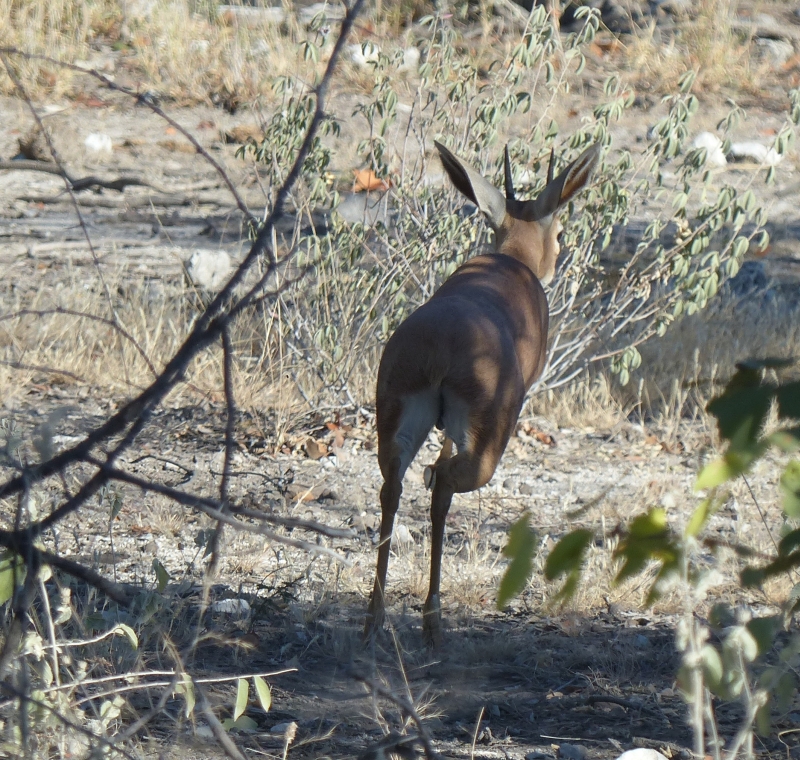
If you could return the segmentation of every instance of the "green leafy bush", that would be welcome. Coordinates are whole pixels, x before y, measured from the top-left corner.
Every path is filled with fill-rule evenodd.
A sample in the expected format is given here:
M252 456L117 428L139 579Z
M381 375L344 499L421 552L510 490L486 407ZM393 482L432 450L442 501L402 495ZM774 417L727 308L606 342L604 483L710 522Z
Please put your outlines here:
M478 214L467 214L455 190L426 181L440 170L426 151L434 138L444 141L498 184L502 182L501 140L507 138L520 194L535 195L544 186L544 166L554 148L560 166L590 143L601 142L607 149L581 209L569 209L558 276L548 294L551 311L551 355L539 386L551 388L570 382L592 362L607 361L624 385L643 361L637 347L654 335L662 335L677 318L704 308L726 278L736 273L747 250L767 247L766 216L753 189L759 175L753 172L736 187L710 172L705 149L687 150L686 143L699 102L691 92L694 75L691 71L681 80L679 90L663 100L668 113L651 129L651 142L640 152L614 142L612 126L634 102L634 93L614 74L604 82L602 100L566 140L552 114L584 68L586 50L599 29L599 13L586 7L576 12L584 24L578 32L562 35L543 6L536 6L520 39L506 53L481 66L459 46L459 36L448 20L432 15L422 20L420 81L404 123L398 121L403 50L391 54L365 42L363 53L372 71L373 93L353 114L366 121L368 135L357 147L366 167L391 187L375 212L378 223L347 225L333 212L325 235L313 225L315 208L336 206L339 197L327 174L330 155L319 140L305 164L305 185L295 198L295 207L312 222L310 232L298 221L294 247L304 252L303 263L313 265L315 276L302 280L284 294L277 336L263 366L277 381L291 375L307 400L369 400L380 345L406 315L430 296L440 282L491 235ZM313 102L308 90L291 89L284 78L275 83L284 98L262 145L250 147L275 184L297 147L286 135L302 129ZM800 95L794 90L786 125L775 139L778 152L788 150L800 112ZM726 136L744 115L736 106L718 126ZM633 219L645 219L644 230L632 225L633 250L618 250ZM324 41L307 42L311 62L319 58Z
M800 603L800 584L795 585L779 614L755 617L745 609L734 610L723 604L713 606L708 623L696 614L697 605L705 602L712 571L699 555L719 549L721 542L703 535L710 518L729 499L727 488L773 448L790 456L777 485L781 493L786 529L774 556L762 563L752 564L754 555L745 545L727 546L747 561L739 577L742 589L759 585L771 577L784 574L800 566L800 528L791 527L800 515L800 396L800 381L780 383L764 376L789 366L790 361L766 360L742 362L722 393L711 401L707 410L716 418L725 449L721 456L704 466L696 480L695 489L705 494L681 533L670 528L664 509L653 509L633 519L628 526L616 529L617 544L612 556L619 561L615 584L656 567L647 602L656 601L666 584L678 584L684 592L685 610L675 634L683 658L678 680L684 695L691 705L697 752L705 753L705 729L717 734L712 707L713 697L743 702L744 716L727 756L734 758L739 750L749 751L754 726L760 732L769 733L771 706L786 710L799 683L796 675L800 660L800 634L777 638ZM544 571L548 579L566 578L558 597L571 597L579 583L586 550L595 540L594 532L581 528L562 537L548 556ZM530 531L525 532L517 525L504 553L512 558L502 582L498 604L506 604L513 593L521 591L529 577L535 538ZM778 423L775 430L765 430L768 414L774 408ZM765 667L762 656L778 647L777 656ZM721 643L711 643L712 631L718 634Z

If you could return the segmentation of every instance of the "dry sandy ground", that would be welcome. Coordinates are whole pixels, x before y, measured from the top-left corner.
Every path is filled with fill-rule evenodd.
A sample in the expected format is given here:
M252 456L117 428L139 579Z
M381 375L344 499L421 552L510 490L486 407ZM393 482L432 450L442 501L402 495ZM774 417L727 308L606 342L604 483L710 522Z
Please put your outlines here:
M400 535L389 571L390 618L393 630L372 649L361 646L359 635L373 573L379 480L369 408L350 412L338 421L352 426L338 455L309 459L301 445L307 436L324 439L336 414L320 411L298 424L284 453L274 453L277 425L272 411L242 415L238 422L233 496L252 507L354 529L353 538L325 540L346 562L278 546L251 535L228 533L217 596L248 598L254 611L246 621L214 620L208 629L231 637L252 633L253 651L213 641L200 647L191 668L198 675L294 670L273 678L273 708L267 716L250 707L259 730L239 740L257 754L282 754L282 739L269 728L295 720L300 728L290 757L355 755L402 722L397 707L372 699L354 675L374 678L418 704L438 750L451 757L521 758L538 751L549 757L562 742L585 744L591 757L611 757L636 744L689 747L685 708L674 690L674 599L651 611L640 612L645 581L612 589L608 539L618 522L660 503L679 526L697 503L690 485L714 438L703 422L677 421L666 427L632 425L626 420L591 427L559 428L546 418L530 420L512 443L490 486L456 500L448 522L443 590L447 643L443 651L431 654L421 644L420 617L427 576L427 497L420 469L437 454L432 442L409 473L400 516ZM99 109L70 104L49 118L58 147L75 173L136 174L187 196L187 205L152 208L122 201L114 193L87 194L86 223L108 266L124 266L130 278L168 288L181 283L181 264L195 247L220 248L242 255L241 218L209 165L176 146L179 138L145 110L120 102ZM92 503L46 538L47 543L121 581L154 583L152 561L157 557L171 575L166 604L155 618L176 642L184 644L204 558L195 538L211 522L155 496L122 487L123 508L110 530L108 500ZM44 200L63 189L60 181L45 174L0 173L0 302L17 305L42 289L91 277L90 256L67 203ZM188 390L162 407L123 463L132 472L198 493L214 493L222 460L223 404ZM590 578L571 612L550 608L540 570L525 593L507 611L497 612L494 600L509 525L527 508L545 549L572 527L590 525L606 538L591 550ZM76 382L52 382L45 374L24 387L9 387L0 402L0 418L13 421L28 439L53 408L69 408L57 429L56 446L67 446L110 414L117 403ZM776 463L767 460L753 475L752 490L767 518L763 523L746 489L738 487L710 528L719 537L764 548L782 521L775 488ZM255 118L199 107L174 113L227 168L254 208L260 200L253 167L233 157L235 147L220 144L218 131ZM795 156L782 163L772 193L775 246L771 267L792 269L798 248ZM152 752L170 745L174 757L210 756L209 744L181 721L182 704L177 698L151 727ZM0 100L0 157L8 159L32 124L24 103ZM658 108L631 114L619 128L622 140L643 141ZM89 132L108 133L115 146L110 158L90 158L82 147ZM782 114L751 109L746 137L779 125ZM337 171L344 173L354 166L352 134L336 141ZM717 717L728 736L735 730L736 709L721 704ZM345 115L352 112L353 96L340 91L331 106ZM231 706L233 684L213 688L212 698ZM758 752L786 751L778 742L765 739ZM154 668L160 653L146 650L141 665ZM714 124L719 112L711 107L697 127ZM538 441L537 430L553 436L555 447ZM790 713L777 728L791 728L796 717ZM772 601L761 596L748 599L757 607ZM732 587L723 584L718 595L727 599ZM587 106L576 94L575 114ZM132 189L126 199L146 194Z

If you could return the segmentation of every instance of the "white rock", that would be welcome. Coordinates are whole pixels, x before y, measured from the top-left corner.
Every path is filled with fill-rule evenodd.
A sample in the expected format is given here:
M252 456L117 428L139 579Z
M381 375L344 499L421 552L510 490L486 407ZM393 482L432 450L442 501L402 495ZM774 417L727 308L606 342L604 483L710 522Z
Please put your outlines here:
M187 274L194 285L207 290L218 290L225 282L232 268L230 256L225 251L202 249L196 249L192 255L186 267Z
M705 148L707 152L706 163L715 166L721 167L727 165L727 160L722 150L722 142L719 137L709 132L702 132L693 139L692 148Z
M414 543L414 539L410 531L406 525L402 524L399 524L395 527L393 536L394 540L397 544L409 545Z
M794 54L794 48L792 44L785 40L781 40L765 38L757 38L755 42L762 56L770 61L775 66L781 66L787 62Z
M351 60L358 66L366 67L378 60L378 56L380 51L378 47L371 42L366 42L362 44L353 44L348 47Z
M85 139L84 144L87 150L92 153L104 154L111 155L113 148L113 144L111 138L107 134L101 133L90 133Z
M648 748L637 748L623 752L616 760L668 760L665 756L656 750Z
M408 71L414 73L418 71L420 59L420 52L418 48L413 46L411 46L403 50L403 57L401 65L399 67L399 71Z
M269 731L272 734L286 734L292 727L293 725L296 730L297 725L295 721L285 721L287 722L282 722L275 725L270 728Z
M781 162L783 157L773 149L755 141L745 141L732 144L730 154L738 160L751 160L757 163L774 166Z
M251 608L248 602L244 599L234 598L236 599L225 599L212 603L210 607L212 612L222 614L229 615L233 617L244 618L249 616Z

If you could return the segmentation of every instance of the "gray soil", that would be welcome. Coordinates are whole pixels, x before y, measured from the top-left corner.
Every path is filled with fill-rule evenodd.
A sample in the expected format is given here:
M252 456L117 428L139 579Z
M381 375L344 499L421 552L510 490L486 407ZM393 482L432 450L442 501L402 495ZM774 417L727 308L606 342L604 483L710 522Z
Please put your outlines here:
M245 598L253 609L246 621L211 618L191 669L196 676L292 670L271 679L274 708L266 715L251 704L257 731L237 737L241 747L278 756L283 750L281 723L299 724L290 757L355 756L404 723L397 705L371 699L360 678L373 679L418 705L437 749L448 757L521 758L537 752L550 757L563 742L586 745L590 757L612 757L633 746L686 748L692 743L685 709L673 682L678 660L673 641L674 609L640 610L642 588L592 588L576 613L548 607L541 575L509 609L499 613L493 606L509 527L526 508L545 549L576 524L592 526L604 537L592 551L607 556L610 534L617 522L661 502L679 525L697 503L690 486L712 443L712 432L696 421L675 421L669 428L620 422L595 428L559 429L546 419L532 419L513 441L490 485L478 493L456 498L448 523L443 596L447 644L434 654L423 647L420 622L426 575L427 499L420 472L437 455L433 439L408 474L400 518L406 540L398 543L390 568L389 597L392 629L370 648L359 643L377 541L379 475L370 408L344 411L345 446L335 455L311 459L302 444L306 437L328 441L333 412L311 411L276 454L276 421L270 410L239 415L233 497L254 508L353 529L352 538L320 539L348 564L229 531L215 598ZM105 94L103 108L58 102L46 118L58 151L75 176L138 176L181 199L150 204L148 188L79 193L83 219L103 266L125 266L132 281L173 288L183 277L182 265L196 248L224 249L237 261L247 249L242 217L214 169L198 155L175 147L183 139L147 110ZM203 557L195 538L210 520L132 488L123 488L124 507L110 532L108 503L93 501L46 538L46 544L124 583L154 584L152 561L157 557L172 577L158 623L182 646L197 614ZM92 257L62 181L44 173L0 171L0 303L25 303L63 278L94 277ZM197 493L215 494L222 460L224 404L185 393L160 409L121 464L135 474ZM56 446L67 447L113 412L118 402L75 384L43 378L0 404L0 417L14 421L28 437L55 407L70 408L57 430ZM757 189L771 208L772 251L764 261L768 277L783 288L796 288L800 263L797 156L791 153L778 168L775 185ZM254 114L199 107L167 109L222 164L252 210L264 204L254 167L218 139L221 131L257 121ZM770 460L754 473L751 486L768 518L762 523L745 491L737 492L712 522L712 533L723 539L767 546L769 528L776 535L782 518L774 484L778 465ZM198 727L181 723L182 702L176 698L148 728L156 750L178 757L207 757L215 752ZM0 159L10 160L33 125L25 103L0 99ZM661 106L644 103L618 124L618 140L641 145ZM754 140L783 123L781 110L751 103L742 136ZM344 175L355 165L353 133L346 128L334 144L335 170ZM591 105L589 87L564 106L563 132L567 135ZM92 132L110 135L114 151L103 159L87 155L83 141ZM720 703L717 716L727 737L734 734L739 708ZM330 109L348 118L357 95L335 90ZM797 734L789 732L780 744L767 738L755 748L765 756L794 746ZM696 130L715 125L724 105L704 105ZM233 704L234 684L211 687L211 699L228 708ZM795 713L776 719L775 731L794 728ZM147 667L158 668L159 652L142 654ZM76 602L89 604L84 588L74 586ZM13 520L13 503L4 506L4 528ZM252 636L250 650L234 645L243 634ZM724 172L753 172L747 165L730 165ZM537 431L553 436L554 447L538 440Z

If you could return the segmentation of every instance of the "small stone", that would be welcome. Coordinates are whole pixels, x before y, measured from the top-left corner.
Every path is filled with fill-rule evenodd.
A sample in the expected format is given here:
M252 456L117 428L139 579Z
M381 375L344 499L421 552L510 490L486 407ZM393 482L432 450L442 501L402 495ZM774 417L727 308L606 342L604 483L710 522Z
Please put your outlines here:
M730 155L738 160L751 160L757 163L769 166L774 166L781 162L783 157L772 148L754 141L744 141L731 144Z
M654 749L648 748L637 748L623 752L616 760L667 760L667 758L661 753Z
M782 66L794 56L794 48L792 44L786 40L782 40L766 38L757 38L755 41L757 47L763 58L769 60L774 66L778 67Z
M588 754L586 747L579 745L564 743L559 746L558 751L558 758L562 758L564 760L585 760Z
M509 478L508 478L504 480L502 484L502 488L505 490L513 491L514 489L514 484L515 486L513 479Z
M727 160L722 150L722 142L719 137L709 132L702 132L693 139L692 146L694 149L705 148L707 153L706 163L712 166L717 166L721 167L727 165Z
M414 543L414 539L410 531L406 525L402 524L398 524L394 530L394 540L396 544L410 545Z
M650 647L651 643L648 637L643 634L637 634L634 639L634 646L639 649L645 649Z
M245 618L249 616L251 609L249 603L244 599L225 599L212 603L211 607L211 611L215 613L228 615L235 618Z
M192 255L186 267L187 274L193 284L205 290L214 291L220 289L227 279L231 270L231 258L225 251L217 251L205 249L196 249Z
M111 138L107 134L99 133L90 133L85 139L84 144L88 152L99 154L110 155L113 150L113 144Z
M519 490L520 495L531 496L534 492L534 487L529 483L524 483L520 485Z

